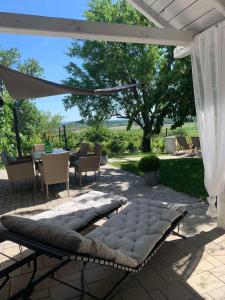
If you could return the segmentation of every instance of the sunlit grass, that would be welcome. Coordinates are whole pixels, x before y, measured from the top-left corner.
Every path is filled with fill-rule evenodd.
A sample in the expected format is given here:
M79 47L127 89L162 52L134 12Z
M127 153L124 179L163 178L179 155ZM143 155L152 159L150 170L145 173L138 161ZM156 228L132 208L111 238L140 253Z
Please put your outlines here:
M160 183L170 187L175 190L181 192L188 194L188 195L196 197L200 199L206 199L207 195L204 185L204 173L203 164L201 159L191 158L183 158L178 159L168 159L160 161ZM129 172L142 176L143 174L138 168L138 161L130 161L122 162L118 161L111 164L122 169Z

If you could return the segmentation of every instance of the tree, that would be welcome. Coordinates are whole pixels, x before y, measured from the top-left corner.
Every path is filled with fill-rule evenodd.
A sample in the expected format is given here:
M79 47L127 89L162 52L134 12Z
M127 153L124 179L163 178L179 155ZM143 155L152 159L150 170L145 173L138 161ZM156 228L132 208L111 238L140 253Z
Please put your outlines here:
M52 132L53 132L60 127L61 124L64 117L60 114L53 114L49 112L41 112L41 121L39 125L41 134Z
M20 101L16 101L10 97L7 91L3 89L3 94L4 104L2 108L0 108L0 122L1 126L0 137L0 149L6 149L9 153L14 154L16 153L15 135L13 113L12 109L16 106L19 121L20 139L21 137L22 146L25 151L29 150L32 144L38 136L40 128L41 113L35 106L34 102L27 100ZM43 70L37 61L33 59L28 59L23 62L21 62L20 54L17 49L13 48L6 50L0 49L0 64L1 64L7 67L12 67L30 75L39 76L42 74Z
M68 52L68 56L73 59L66 67L69 76L64 82L69 85L86 87L86 88L115 86L128 83L135 83L138 85L132 90L111 95L98 97L70 95L64 98L64 103L66 108L70 108L75 105L79 108L81 116L87 119L94 119L103 120L108 117L116 116L117 118L128 119L128 131L134 123L138 124L143 130L143 143L142 147L144 152L151 151L151 136L160 132L165 117L172 117L175 121L175 126L183 124L190 115L195 114L194 107L190 59L175 61L172 54L174 47L160 47L152 45L107 42L91 41L74 41L70 47ZM147 26L153 26L148 20L130 6L123 0L90 0L89 7L85 14L86 18L90 21L122 23ZM82 61L82 65L76 62L77 58Z

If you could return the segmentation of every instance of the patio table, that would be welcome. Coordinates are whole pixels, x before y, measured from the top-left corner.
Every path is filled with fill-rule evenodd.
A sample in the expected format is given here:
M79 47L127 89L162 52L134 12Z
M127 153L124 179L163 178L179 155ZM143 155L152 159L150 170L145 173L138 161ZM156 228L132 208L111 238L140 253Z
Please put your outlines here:
M61 148L56 148L52 150L54 151L50 153L46 153L45 151L33 151L31 155L32 155L32 158L34 162L38 162L41 161L41 157L44 155L54 154L58 155L56 154L60 154L68 152L70 152Z

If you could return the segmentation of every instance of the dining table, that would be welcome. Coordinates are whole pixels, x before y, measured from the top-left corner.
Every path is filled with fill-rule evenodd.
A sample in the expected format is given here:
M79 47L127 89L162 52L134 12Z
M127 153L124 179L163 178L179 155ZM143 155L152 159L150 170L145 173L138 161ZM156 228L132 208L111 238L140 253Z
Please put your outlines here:
M54 148L52 152L38 151L32 151L31 155L34 162L38 162L41 161L41 157L44 155L49 155L56 154L54 155L70 152L66 150L65 150L62 148Z

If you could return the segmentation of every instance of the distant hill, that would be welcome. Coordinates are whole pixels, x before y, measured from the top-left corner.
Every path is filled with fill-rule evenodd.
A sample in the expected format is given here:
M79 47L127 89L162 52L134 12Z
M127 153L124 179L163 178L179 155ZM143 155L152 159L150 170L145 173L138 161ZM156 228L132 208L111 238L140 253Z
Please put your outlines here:
M112 120L105 120L103 123L105 126L110 128L113 127L126 127L128 123L128 120L126 119L116 119ZM67 127L72 128L80 129L88 127L87 126L87 122L83 120L78 120L80 121L76 121L68 122L66 123ZM164 120L164 125L169 125L173 124L173 123L172 119L166 118ZM196 122L196 118L194 118L191 122L193 121ZM136 126L138 126L137 124Z

